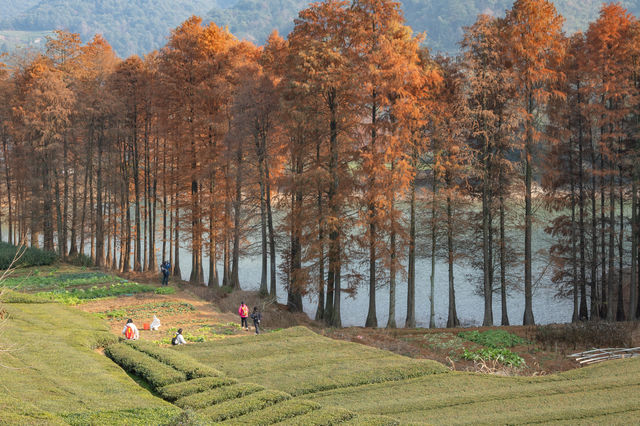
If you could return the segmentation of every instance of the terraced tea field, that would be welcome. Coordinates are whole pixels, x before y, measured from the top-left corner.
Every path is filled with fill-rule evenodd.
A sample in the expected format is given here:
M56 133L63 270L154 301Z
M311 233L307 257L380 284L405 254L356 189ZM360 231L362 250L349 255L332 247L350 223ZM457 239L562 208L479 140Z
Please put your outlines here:
M640 411L640 358L616 361L554 375L530 377L505 377L452 371L438 362L411 358L356 343L326 338L302 326L256 335L226 333L230 317L186 294L179 300L169 300L151 290L133 297L116 295L79 304L85 311L32 294L57 281L46 277L31 283L30 293L8 292L0 300L0 379L0 424L70 424L120 425L143 424L324 425L463 424L467 423L494 424L547 423L574 424L628 424L637 422ZM118 337L122 319L129 315L141 320L154 313L183 321L193 318L195 328L207 324L210 341L177 347L158 344L152 332L143 331L144 340L124 343ZM72 281L111 279L96 275L80 275L78 270L55 275L71 274Z
M327 407L341 407L360 415L381 415L393 418L403 424L414 423L481 423L504 424L547 422L592 423L606 419L606 423L630 424L640 408L640 358L606 363L560 374L536 377L506 377L449 371L436 362L414 360L354 343L341 342L322 337L304 328L294 328L263 336L243 337L225 341L186 346L178 349L205 364L210 365L243 382L254 382L292 394Z

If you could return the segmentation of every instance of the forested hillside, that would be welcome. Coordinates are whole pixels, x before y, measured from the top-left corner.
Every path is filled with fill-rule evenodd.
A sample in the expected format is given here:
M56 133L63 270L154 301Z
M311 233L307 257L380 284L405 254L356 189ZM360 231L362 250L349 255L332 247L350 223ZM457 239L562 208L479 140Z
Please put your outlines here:
M143 54L164 45L171 29L190 16L196 14L227 28L237 37L262 44L274 28L284 35L288 34L293 27L298 12L306 7L310 0L141 0L137 1L121 0L0 0L0 30L43 31L62 29L80 33L85 42L96 33L102 33L120 56L127 56L134 53ZM512 0L401 0L407 23L417 32L427 32L427 44L435 51L455 52L462 35L462 27L471 25L480 13L502 16L511 5ZM566 19L565 30L569 33L586 28L587 22L595 20L602 2L598 0L554 0L557 9ZM632 13L637 15L640 11L640 0L625 0L620 3Z

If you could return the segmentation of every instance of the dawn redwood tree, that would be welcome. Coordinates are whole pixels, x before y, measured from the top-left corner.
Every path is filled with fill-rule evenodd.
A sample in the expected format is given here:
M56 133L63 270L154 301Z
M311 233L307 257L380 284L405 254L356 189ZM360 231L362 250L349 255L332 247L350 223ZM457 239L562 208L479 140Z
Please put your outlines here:
M54 179L57 167L60 167L59 148L64 137L65 130L68 125L74 100L74 94L67 86L63 77L63 73L55 68L48 58L39 56L23 70L19 77L17 86L19 91L18 103L16 113L22 129L21 137L26 146L34 155L33 161L39 172L34 174L38 180L32 177L34 195L41 194L42 200L41 216L43 233L43 248L50 251L54 251Z
M322 102L321 116L325 119L327 135L326 143L327 147L326 164L328 175L328 186L325 190L327 199L326 228L328 235L328 259L327 290L324 319L327 324L338 327L341 325L340 313L341 283L348 232L348 218L344 215L351 191L351 176L349 172L349 166L354 154L354 143L350 131L352 126L351 119L353 112L353 68L348 59L347 50L351 47L347 24L350 17L348 2L340 0L329 0L322 3L316 3L301 12L289 37L289 42L297 77L292 80L293 85L308 85L311 95L319 98Z
M475 151L475 169L479 175L482 204L482 254L484 312L483 325L493 325L493 312L494 264L492 244L494 231L493 220L496 205L499 206L499 223L503 232L504 212L503 194L508 190L509 163L502 148L508 142L506 137L512 118L507 105L513 91L511 75L504 58L504 20L480 15L474 25L467 28L462 42L464 74L467 86L466 95L468 99L467 106L471 143ZM506 298L505 261L505 250L503 238L499 238L501 296L502 302L502 325L508 325Z
M369 281L369 309L365 326L377 328L376 303L376 290L379 286L377 278L382 275L377 266L381 263L388 266L390 287L395 287L395 275L399 265L399 257L395 251L398 237L400 212L395 197L406 192L410 179L405 169L408 140L398 137L403 135L396 131L399 119L394 112L394 105L408 95L406 89L408 76L415 72L418 62L418 40L412 36L410 28L405 25L398 3L387 0L362 0L353 2L352 49L348 52L354 55L352 61L362 78L363 84L357 100L361 122L362 145L359 153L361 178L359 184L362 192L360 215L361 226L366 230L359 244L368 251ZM394 241L389 245L386 240L385 235ZM393 299L391 306L396 305Z
M545 141L545 134L539 119L551 97L562 96L559 92L552 90L551 86L562 77L558 69L558 65L564 53L564 47L562 33L563 18L558 14L553 4L546 0L516 0L511 10L507 11L505 35L506 55L512 66L514 85L517 89L513 100L515 108L520 112L522 123L522 131L518 134L522 152L524 171L525 202L524 247L524 284L525 306L523 320L523 325L531 325L535 323L532 305L532 190L535 147Z
M632 30L635 19L623 8L618 4L603 5L598 20L590 25L586 35L590 63L592 94L594 100L591 110L597 121L597 146L600 158L601 250L602 275L601 294L602 305L600 314L608 320L623 319L625 315L622 303L622 284L623 268L621 264L615 265L617 251L619 263L623 262L622 243L624 239L624 214L620 218L620 233L616 232L616 204L619 198L623 205L622 186L621 152L624 148L625 120L630 112L628 100L633 91L629 59L633 57L631 52L633 36ZM608 209L605 201L607 189L609 198ZM618 303L615 311L613 304L615 299ZM615 246L617 238L619 242L618 251ZM617 287L615 281L616 275L618 279ZM617 185L619 194L615 194Z

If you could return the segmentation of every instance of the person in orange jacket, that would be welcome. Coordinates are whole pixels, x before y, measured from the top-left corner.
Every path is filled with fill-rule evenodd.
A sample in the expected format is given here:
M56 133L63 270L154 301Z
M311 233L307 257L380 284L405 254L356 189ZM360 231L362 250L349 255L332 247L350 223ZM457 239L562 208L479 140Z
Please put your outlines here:
M238 311L239 314L241 319L241 327L245 329L246 330L248 330L248 323L247 319L249 315L249 310L247 305L245 305L243 301L242 301Z

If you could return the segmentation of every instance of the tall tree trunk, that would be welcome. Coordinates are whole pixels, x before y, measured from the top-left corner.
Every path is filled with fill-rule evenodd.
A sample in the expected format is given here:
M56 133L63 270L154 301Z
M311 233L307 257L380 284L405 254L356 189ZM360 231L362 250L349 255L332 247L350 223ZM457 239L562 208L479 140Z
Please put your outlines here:
M618 241L618 250L619 270L617 294L617 298L616 321L624 321L625 319L624 303L623 298L623 259L624 225L624 208L623 185L623 178L622 161L619 149L617 159L619 166L618 186L619 194L619 212L620 222L619 227L620 231Z
M62 204L60 192L59 178L58 174L56 170L54 170L54 176L55 186L54 190L55 194L56 224L57 238L57 252L59 257L63 258L66 253L63 251L62 236L62 218L63 220L62 211Z
M573 144L570 142L569 149L569 165L570 187L571 220L571 258L573 297L573 307L572 322L578 322L580 317L579 294L579 290L577 272L578 268L577 261L577 244L576 215L576 201L575 190L573 155Z
M492 260L490 254L490 249L491 245L490 238L490 211L491 207L490 202L490 172L491 168L489 156L489 139L485 135L485 141L483 157L484 169L483 174L482 197L482 226L483 248L483 283L484 311L483 326L493 326L493 305L492 301L493 293L493 286L491 274Z
M72 190L71 225L70 244L68 256L73 256L77 254L77 232L76 234L77 228L78 215L77 202L78 195L77 188L77 183L78 171L75 167L73 171L72 184Z
M329 326L341 327L340 308L340 290L341 268L340 261L341 255L340 232L336 224L332 224L329 233L329 267L327 283L327 298L325 320ZM330 178L328 196L328 203L331 217L337 218L341 217L341 210L338 202L339 180L339 153L337 119L336 90L333 88L328 90L327 103L330 113L329 163L329 174Z
M265 163L266 201L267 219L267 225L269 236L270 273L270 296L273 300L277 300L277 282L276 259L275 232L274 231L272 209L269 165L268 160Z
M533 123L529 122L527 130L527 139L525 145L525 248L524 271L524 285L525 305L523 319L523 325L534 325L535 321L532 306L532 210L532 164L533 132ZM533 94L530 90L529 95L527 113L529 118L533 113Z
M600 316L599 298L597 277L598 257L597 224L597 215L596 194L597 190L596 183L596 175L595 170L597 166L596 159L596 151L593 142L593 136L590 130L590 158L592 167L591 176L591 188L590 192L591 208L591 272L590 281L591 288L590 301L591 303L590 316L593 321Z
M436 176L434 170L433 175L431 219L431 263L430 286L429 298L430 308L429 328L435 328L435 275L436 255L437 233L437 193L438 189Z
M608 302L607 307L607 320L612 321L615 319L613 302L614 292L614 285L615 243L615 221L616 199L614 189L614 177L612 171L610 171L609 186L609 199L610 203L609 210L609 224L608 231L609 229L608 267L609 271L607 283L607 298ZM609 161L611 167L613 161Z
M242 167L243 155L242 144L238 142L238 146L236 152L236 173L235 188L234 211L233 245L231 280L231 287L235 289L240 289L239 274L240 241L241 229L241 217L242 195Z
M377 327L376 296L376 264L377 260L376 245L377 232L376 227L376 210L374 200L370 199L367 208L368 208L369 230L368 234L369 254L369 304L368 313L364 327ZM376 158L376 118L377 120L376 90L374 89L372 93L371 122L371 137L370 152L373 162L377 161ZM375 176L372 173L369 177L368 188L364 191L374 195L376 189Z
M319 248L318 260L319 264L318 277L318 302L315 319L317 321L321 321L324 319L325 307L325 276L324 231L324 227L323 225L324 215L322 189L320 182L318 182L317 187L318 228L318 244ZM320 141L317 142L316 149L316 162L320 168Z
M104 264L104 236L103 205L102 193L103 189L102 176L102 167L103 145L104 132L101 126L101 132L97 140L96 189L97 198L96 201L96 248L95 265L99 267Z
M416 234L416 203L415 188L416 184L414 175L410 185L410 216L409 239L408 268L407 302L407 312L405 324L405 327L410 328L415 328L415 256ZM412 151L412 158L413 166L417 169L417 149L414 147ZM395 251L395 245L393 245L391 249Z
M180 267L180 221L179 198L177 176L176 163L177 165L177 157L174 157L174 159L172 167L174 187L174 194L173 217L174 236L173 240L174 246L174 261L172 264L173 270L172 274L179 279L182 279Z
M580 304L579 319L583 321L588 320L588 312L586 292L586 272L585 243L585 225L584 221L585 215L584 171L583 161L584 162L583 154L584 144L582 118L579 119L578 161L578 189L579 193L578 197L579 211L579 251L580 257L579 261L580 269ZM577 101L581 102L579 97Z
M600 261L602 270L601 273L601 291L600 316L603 320L607 317L608 305L608 286L606 256L606 249L605 226L607 221L605 214L605 188L604 165L604 154L602 151L600 154L600 215L601 231L601 257Z
M501 325L506 326L510 325L509 322L507 300L506 277L506 252L505 229L505 215L504 192L504 188L501 187L499 197L499 210L500 242L500 273L501 295ZM499 179L502 183L502 176L500 175Z
M396 234L395 225L393 222L390 234L390 256L389 279L389 310L387 328L396 328L396 255ZM395 197L392 195L391 208L395 208ZM393 163L392 168L393 170Z
M638 199L637 195L638 187L638 178L637 165L633 164L632 195L632 208L631 231L632 244L631 247L631 273L630 282L629 305L629 320L633 320L637 317L638 299L638 218L637 209Z
M453 268L454 262L453 232L452 209L451 195L447 194L447 238L448 252L449 298L449 303L447 325L448 328L458 327L460 324L457 316L456 307L454 283L454 272Z
M264 170L264 166L263 149L262 144L258 142L258 166L260 195L260 220L261 242L261 270L260 287L259 291L262 296L268 295L267 272L268 257L267 242L266 196L266 186Z
M62 211L62 226L61 235L58 237L61 242L61 249L60 249L62 258L65 258L67 254L68 242L68 224L69 184L68 145L66 134L63 139L63 185L62 204L63 202Z
M3 148L4 163L5 167L5 182L7 190L8 217L8 243L14 243L13 216L12 203L13 205L12 194L12 190L10 174L9 165L9 160L7 146L7 137L3 132L3 136L2 140Z

